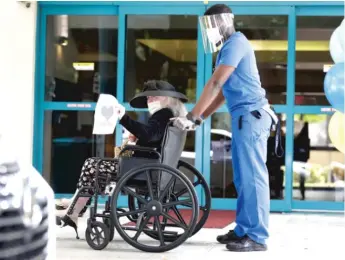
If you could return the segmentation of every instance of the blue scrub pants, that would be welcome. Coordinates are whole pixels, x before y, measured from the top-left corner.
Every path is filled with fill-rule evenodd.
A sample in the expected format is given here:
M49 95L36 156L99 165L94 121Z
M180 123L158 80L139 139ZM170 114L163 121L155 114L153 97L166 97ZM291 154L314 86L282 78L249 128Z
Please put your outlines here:
M267 155L267 143L272 123L272 117L264 110L259 108L258 112L262 115L259 120L250 113L242 115L242 123L239 125L239 117L232 119L232 158L234 177L234 182L238 195L237 202L236 223L235 232L237 236L241 237L246 235L256 242L265 245L265 241L268 237L268 224L270 208L270 200L269 177L266 165Z

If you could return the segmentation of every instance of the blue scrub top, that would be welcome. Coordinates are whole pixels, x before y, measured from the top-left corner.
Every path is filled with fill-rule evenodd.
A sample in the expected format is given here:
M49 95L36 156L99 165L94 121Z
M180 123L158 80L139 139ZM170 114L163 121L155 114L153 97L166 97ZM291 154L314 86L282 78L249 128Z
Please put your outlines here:
M223 94L227 102L227 105L231 115L234 118L252 111L257 110L268 104L268 101L266 97L266 91L262 88L254 51L246 36L240 32L235 32L224 44L217 57L216 63L216 67L222 64L235 67L236 69L225 83L223 87Z

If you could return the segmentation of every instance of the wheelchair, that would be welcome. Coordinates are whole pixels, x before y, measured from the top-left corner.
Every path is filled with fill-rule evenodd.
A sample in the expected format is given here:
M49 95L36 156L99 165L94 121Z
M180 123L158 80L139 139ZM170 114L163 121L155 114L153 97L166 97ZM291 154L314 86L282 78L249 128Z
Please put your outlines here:
M187 132L174 127L171 122L166 129L161 147L161 154L154 149L133 145L126 145L122 150L118 158L101 158L96 168L94 187L87 187L83 189L93 190L92 195L85 195L92 198L94 202L90 209L90 216L87 221L87 227L85 233L86 240L89 246L96 250L103 250L113 238L116 230L125 242L137 249L147 252L164 252L174 249L183 243L190 237L196 234L203 226L207 220L211 206L211 192L202 174L190 164L180 159L186 140ZM100 175L99 166L102 161L114 161L117 166L116 174ZM98 196L107 197L103 213L98 213ZM128 207L124 208L118 207L120 195L128 195ZM200 205L197 195L197 191L203 193L205 203ZM183 217L181 213L182 209L190 209L190 216ZM130 150L135 156L129 157L123 155ZM135 236L130 236L127 232L133 232ZM143 240L138 240L141 235L145 236ZM152 241L146 241L149 237Z

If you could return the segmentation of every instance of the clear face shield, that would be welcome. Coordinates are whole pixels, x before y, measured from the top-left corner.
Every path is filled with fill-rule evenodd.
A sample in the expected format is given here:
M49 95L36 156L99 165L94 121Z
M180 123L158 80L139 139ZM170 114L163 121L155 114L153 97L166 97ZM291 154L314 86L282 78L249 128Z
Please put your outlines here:
M213 53L219 51L227 39L225 36L231 31L233 30L234 24L234 15L231 13L222 13L224 14L207 15L199 17L199 21L201 29L202 36L205 53Z

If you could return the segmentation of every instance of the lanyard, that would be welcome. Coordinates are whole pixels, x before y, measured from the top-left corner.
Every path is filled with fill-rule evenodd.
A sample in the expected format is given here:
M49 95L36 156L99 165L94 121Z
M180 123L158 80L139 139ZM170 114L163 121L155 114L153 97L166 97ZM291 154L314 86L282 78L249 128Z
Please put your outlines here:
M281 137L281 122L279 118L277 117L275 112L269 105L265 105L263 108L271 117L273 121L272 127L272 129L274 125L275 135L275 152L276 156L280 158L284 155L284 151L282 146ZM280 152L279 154L278 150L279 148Z

